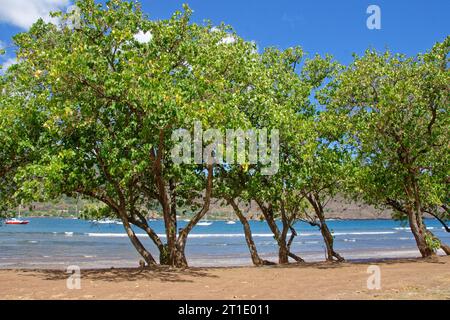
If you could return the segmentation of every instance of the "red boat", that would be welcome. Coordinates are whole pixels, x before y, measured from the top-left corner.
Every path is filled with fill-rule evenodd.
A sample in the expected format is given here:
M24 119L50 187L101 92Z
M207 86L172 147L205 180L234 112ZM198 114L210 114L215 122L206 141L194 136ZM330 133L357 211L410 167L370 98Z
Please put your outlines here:
M14 225L25 225L29 223L29 221L27 220L22 220L14 218L10 219L9 219L5 221L5 224Z

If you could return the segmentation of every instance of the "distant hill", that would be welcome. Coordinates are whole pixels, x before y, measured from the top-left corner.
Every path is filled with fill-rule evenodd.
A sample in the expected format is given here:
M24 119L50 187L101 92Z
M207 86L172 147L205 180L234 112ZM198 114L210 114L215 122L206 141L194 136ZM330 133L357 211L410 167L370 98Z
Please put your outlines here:
M391 210L380 210L368 205L362 203L346 201L342 196L337 198L329 202L326 207L326 212L327 218L338 219L387 219L391 218ZM87 206L96 206L95 202L67 197L63 197L59 200L54 202L38 203L34 203L23 207L21 211L24 216L48 216L71 217L75 217ZM225 219L234 217L233 209L229 206L223 205L223 201L213 199L208 217L210 219ZM253 219L257 219L262 215L256 203L252 202L250 206L243 204L239 205L248 218ZM158 215L157 210L149 215L153 217ZM191 213L186 209L186 214L188 217Z
M327 218L338 219L391 219L392 210L384 210L376 209L375 207L361 203L348 201L343 198L338 196L334 200L330 200L325 209ZM224 206L220 204L220 201L213 201L210 212L215 213L221 216L233 216L233 209L229 206ZM262 214L255 202L252 202L251 206L240 204L241 210L250 218L256 219Z

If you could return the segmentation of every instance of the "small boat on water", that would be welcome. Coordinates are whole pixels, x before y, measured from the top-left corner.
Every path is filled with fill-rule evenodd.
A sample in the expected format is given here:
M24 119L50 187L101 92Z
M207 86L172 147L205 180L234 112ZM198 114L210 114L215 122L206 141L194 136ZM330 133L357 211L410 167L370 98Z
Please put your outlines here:
M25 225L29 223L29 221L27 220L23 220L15 218L10 218L12 219L7 219L5 222L5 224L10 225Z
M205 221L201 221L196 224L199 226L208 226L212 225L213 222Z
M208 220L208 216L206 213L205 218L205 219L198 222L197 225L200 226L208 226L212 225L213 222L209 221Z
M14 218L6 219L5 222L6 225L25 225L29 223L29 221L27 220L22 220L21 217L21 213L22 205L19 205L18 212L18 218Z
M93 220L92 222L98 224L119 224L121 221L113 219L106 218L106 219L97 220Z
M236 224L236 222L232 220L230 220L226 222L226 224L231 225Z

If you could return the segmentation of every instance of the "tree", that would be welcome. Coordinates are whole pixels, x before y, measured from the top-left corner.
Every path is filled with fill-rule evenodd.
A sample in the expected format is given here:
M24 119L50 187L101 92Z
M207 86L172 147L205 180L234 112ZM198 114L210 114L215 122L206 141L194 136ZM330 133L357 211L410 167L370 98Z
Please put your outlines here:
M263 259L260 256L253 238L250 225L239 204L242 202L245 203L249 203L253 200L247 196L249 196L246 189L250 178L246 173L244 168L241 166L220 166L216 176L214 194L218 199L224 199L227 204L232 207L235 214L238 218L243 227L245 237L252 261L255 266L269 265L273 263Z
M13 65L1 75L0 82L0 216L8 216L7 209L18 205L20 201L16 194L18 187L18 183L15 179L17 173L20 168L25 165L32 162L39 155L39 148L41 143L40 136L42 124L45 120L45 116L41 111L36 108L37 100L32 96L27 95L26 87L31 86L36 86L36 91L41 90L32 79L15 77L14 71L18 66Z
M312 102L315 112L314 117L315 121L311 123L312 128L311 133L315 143L307 154L305 151L295 157L303 160L302 166L296 169L297 179L296 189L302 194L308 205L304 207L304 212L301 220L318 227L321 232L326 249L326 260L331 261L344 261L343 257L334 250L334 238L326 222L325 208L327 204L338 192L344 194L343 186L347 176L350 176L353 162L349 153L345 147L344 131L337 126L329 119L323 94L325 83L331 81L342 67L334 61L331 56L321 57L317 56L307 61L302 69L301 76L302 80L310 86L315 98Z
M425 257L431 256L437 248L441 247L449 253L448 247L427 230L423 218L427 208L444 207L448 204L449 116L449 92L450 74L448 69L450 40L449 36L441 43L437 43L429 52L410 58L397 54L367 51L363 57L355 57L353 62L331 85L328 108L334 112L336 126L347 126L348 144L352 146L359 165L357 172L351 179L360 195L369 203L386 206L394 209L398 217L407 219L421 255Z
M40 107L49 117L44 126L48 144L38 162L25 168L22 175L23 189L30 194L40 193L49 198L77 193L99 200L108 206L107 214L113 213L120 218L132 243L148 264L156 264L155 260L137 237L131 225L135 225L145 231L159 250L161 263L182 267L187 266L185 247L188 235L209 209L215 163L204 162L181 165L173 162L171 152L174 142L170 133L181 127L192 133L195 121L199 120L204 128L220 128L240 121L236 106L243 99L257 54L253 46L234 35L232 43L223 40L232 31L224 25L217 28L190 23L191 10L186 7L183 13L177 12L168 20L151 21L143 15L138 4L115 0L109 1L103 6L91 0L77 1L80 13L78 24L66 23L72 16L55 13L63 22L58 26L38 21L29 31L15 36L21 68L19 76L35 79L43 90L37 93L34 87L28 87L29 93L40 97ZM161 204L167 240L165 244L145 220L145 206L154 200ZM183 229L177 230L177 209L180 203L189 203L202 198L198 211Z
M282 51L272 48L266 49L261 59L263 68L261 72L264 76L260 76L255 86L256 102L245 111L254 127L265 128L269 131L279 130L279 150L271 148L271 152L279 152L279 163L277 172L271 175L264 175L261 170L262 164L251 165L247 171L249 178L245 186L248 195L248 199L256 202L278 245L279 264L288 263L289 256L297 261L302 262L302 258L290 251L290 247L296 234L293 227L299 212L297 205L299 201L299 193L292 186L292 175L296 175L294 166L299 164L294 161L289 148L296 144L301 148L305 147L309 144L306 122L309 114L305 107L309 92L307 88L296 73L296 68L305 56L302 48L296 47ZM277 223L278 218L281 222L281 228ZM287 239L290 231L291 237Z

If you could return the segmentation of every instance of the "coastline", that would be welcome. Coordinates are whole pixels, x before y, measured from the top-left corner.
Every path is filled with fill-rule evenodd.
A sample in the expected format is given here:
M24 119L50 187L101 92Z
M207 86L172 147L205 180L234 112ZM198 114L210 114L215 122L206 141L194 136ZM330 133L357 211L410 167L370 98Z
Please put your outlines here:
M427 299L450 299L450 256L441 256L431 259L393 259L354 261L339 263L305 263L282 266L248 267L222 267L177 269L162 267L139 269L135 268L81 269L81 290L68 290L66 284L69 274L60 270L28 270L6 269L0 270L0 299L179 299L224 299L229 300L250 299ZM367 288L367 279L371 276L367 268L374 265L380 267L381 283L381 290L371 290Z
M113 224L102 224L94 225L84 220L46 218L30 219L30 224L23 226L0 226L0 241L2 248L2 254L0 258L0 269L58 269L63 270L70 265L76 265L84 269L94 268L98 269L114 267L119 268L137 267L141 258L132 246L121 225ZM356 220L330 221L329 226L335 238L335 246L339 253L348 260L354 260L396 258L412 258L421 256L409 228L393 220L372 219L364 221ZM206 268L217 266L228 267L252 265L242 226L238 223L230 225L222 221L214 220L212 225L196 227L189 236L186 251L190 266ZM301 222L297 227L297 235L292 244L292 250L308 262L318 262L326 259L322 236L317 229ZM277 246L272 234L265 223L250 221L254 240L261 258L274 262L278 260ZM450 237L436 221L432 220L426 224L446 243L450 243ZM159 252L145 233L136 229L136 234L156 258ZM165 240L164 225L162 221L149 221L158 235Z
M386 217L379 217L375 218L371 217L356 217L352 218L346 217L335 217L331 218L327 218L326 221L349 221L356 220L354 221L375 220L393 220L392 218ZM78 220L84 220L73 216L41 216L27 215L22 217L25 218L41 219L50 218L57 219ZM218 218L210 217L207 219L214 222L216 221L220 222L227 221L229 220L222 217ZM262 220L255 218L247 218L248 221L253 221L258 222ZM157 217L155 218L149 218L157 221L163 221L163 217ZM235 223L240 223L236 218L232 220L237 222ZM428 217L427 217L424 219L433 219ZM276 221L280 221L280 219L275 219ZM89 221L88 219L84 221Z

